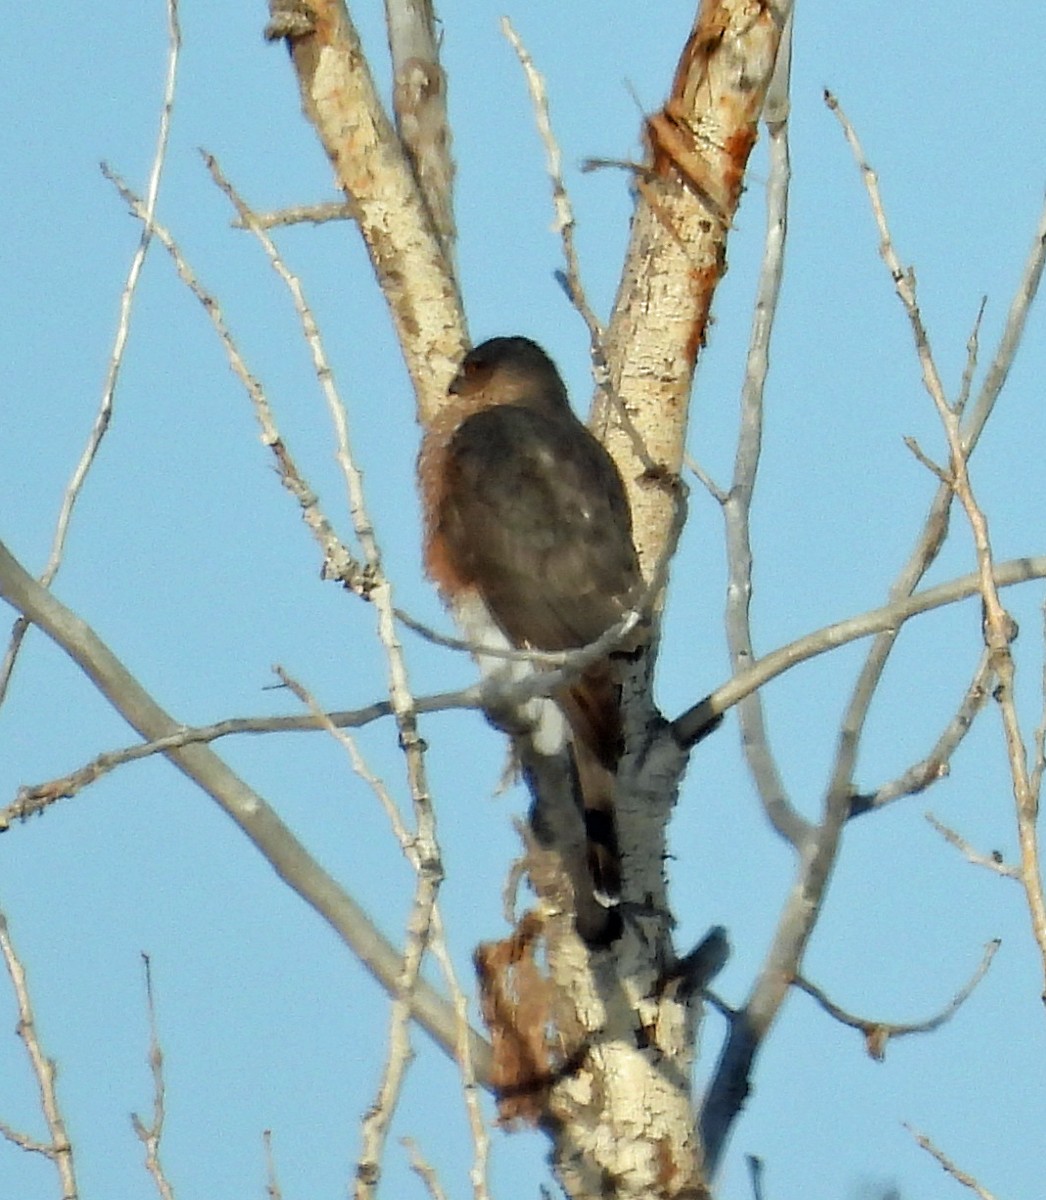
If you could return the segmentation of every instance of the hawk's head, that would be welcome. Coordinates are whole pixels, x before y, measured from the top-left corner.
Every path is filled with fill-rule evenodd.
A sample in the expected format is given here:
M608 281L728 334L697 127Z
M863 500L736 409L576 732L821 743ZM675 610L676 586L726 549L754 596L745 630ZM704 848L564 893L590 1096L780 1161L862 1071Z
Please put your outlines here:
M448 389L450 393L475 402L476 407L506 404L514 404L545 411L570 409L565 387L553 362L540 346L525 337L492 337L467 353Z

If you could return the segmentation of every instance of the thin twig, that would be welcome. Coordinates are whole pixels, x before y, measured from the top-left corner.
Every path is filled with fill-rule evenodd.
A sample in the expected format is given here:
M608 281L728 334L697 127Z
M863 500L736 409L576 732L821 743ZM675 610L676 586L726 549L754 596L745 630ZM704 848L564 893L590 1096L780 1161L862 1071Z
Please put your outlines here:
M1001 943L998 938L986 944L981 962L969 980L939 1013L924 1021L912 1023L896 1023L872 1020L853 1015L834 1003L822 989L801 975L797 975L793 980L794 986L812 997L835 1020L862 1033L870 1056L879 1061L884 1058L887 1044L890 1039L915 1034L932 1032L951 1019L972 993L986 973Z
M418 870L415 894L407 927L407 938L400 975L390 1009L389 1020L388 1051L377 1096L362 1122L362 1148L357 1166L355 1194L358 1200L372 1197L376 1191L385 1144L402 1090L407 1067L413 1059L410 1037L411 1014L410 1001L418 980L424 955L428 946L433 910L440 880L438 872L421 863Z
M354 219L351 207L345 201L331 201L312 205L295 206L268 213L253 212L254 222L260 227L266 230L306 223L317 225L333 221ZM232 223L235 228L247 228L243 221L238 218Z
M174 1200L174 1194L160 1159L160 1148L166 1112L165 1102L166 1090L163 1069L163 1051L159 1040L150 959L148 955L143 954L148 1019L150 1032L149 1061L153 1082L153 1111L151 1124L146 1126L136 1113L131 1115L131 1122L136 1134L145 1147L146 1153L145 1165L155 1184L161 1200Z
M955 404L955 410L961 416L965 410L972 388L972 384L978 360L979 348L979 335L987 304L987 296L982 298L970 335L967 341L967 357L962 376L958 395Z
M729 1026L737 1017L738 1013L736 1009L724 1000L717 993L710 989L704 989L701 994L703 999L707 1001L726 1021Z
M272 1143L273 1139L272 1130L264 1130L262 1135L266 1166L266 1194L269 1200L282 1200L282 1192L277 1175L275 1159Z
M712 477L688 450L684 455L684 464L694 475L712 498L721 505L725 505L729 494L719 486Z
M961 1184L975 1192L981 1200L995 1200L994 1195L982 1186L970 1175L961 1169L934 1144L927 1135L921 1133L905 1122L904 1127L912 1136L922 1149L928 1152L939 1164L944 1170Z
M251 373L226 323L217 299L203 287L169 231L162 225L150 219L143 203L111 168L103 164L103 174L114 185L133 213L149 226L171 257L179 276L204 308L224 349L231 368L249 395L262 431L262 441L273 452L282 484L296 498L306 523L324 554L323 573L325 578L337 579L359 595L367 595L370 585L368 575L340 540L320 508L317 497L301 476L275 426L265 392L259 380Z
M1034 740L1036 751L1032 774L1032 786L1033 792L1036 796L1040 795L1044 774L1046 770L1046 654L1044 654L1041 687L1041 692L1044 704L1039 723L1034 733ZM1046 600L1042 605L1043 620L1043 643L1046 650Z
M336 387L333 369L327 356L319 329L299 278L287 266L271 237L256 222L252 211L223 173L217 159L206 151L200 152L214 182L230 201L246 228L255 235L265 252L272 267L288 290L301 324L303 336L312 358L315 373L326 401L337 436L337 455L348 485L351 517L369 569L374 572L378 565L378 553L372 524L366 514L363 502L362 479L354 465L349 447L347 416ZM271 411L267 408L258 416L269 436L276 434Z
M601 658L627 638L639 620L639 613L633 610L591 644L568 652L506 651L461 642L460 648L479 654L530 661L553 668L513 681L490 678L460 691L419 698L404 692L403 716L399 717L401 739L411 734L402 728L404 721L413 720L418 713L481 707L495 712L513 708L537 697L546 697L582 673L587 666ZM56 801L71 796L120 765L161 752L234 734L312 731L325 727L315 719L300 717L234 718L203 727L186 727L164 738L102 754L67 776L19 789L15 802L0 811L0 832L13 822L38 813ZM392 699L359 709L325 714L338 728L357 727L386 716L398 714ZM387 610L384 641L392 624Z
M277 665L273 669L281 681L309 711L316 724L335 739L346 752L353 771L375 795L391 825L394 834L402 850L415 870L420 868L413 837L405 824L397 806L383 780L372 772L361 752L355 738L334 723L315 698L301 683L289 675L281 666Z
M756 1155L746 1154L745 1159L749 1172L753 1200L764 1200L763 1179L765 1165L763 1159Z
M605 379L605 358L603 344L603 326L588 302L581 279L580 267L574 237L576 223L572 204L564 183L562 172L562 155L551 124L548 96L544 80L536 68L532 58L508 17L501 17L501 31L513 48L524 72L534 111L539 134L546 151L548 173L551 180L556 230L560 235L566 269L559 276L569 298L588 328L593 359Z
M880 786L874 793L855 797L851 805L851 815L855 816L882 807L897 799L918 794L949 774L951 759L985 705L990 694L992 677L989 653L984 649L976 670L957 711L943 731L928 755L897 778Z
M998 850L987 855L978 851L964 838L954 830L939 820L932 813L928 812L923 815L929 824L951 845L960 851L972 864L984 867L1000 875L1017 880L1020 880L1020 868L1006 864Z
M35 1141L0 1122L0 1134L23 1149L41 1154L54 1163L60 1183L62 1200L78 1200L73 1148L68 1136L57 1095L57 1068L55 1062L45 1055L40 1043L25 969L12 943L6 916L0 911L0 951L11 979L19 1014L17 1032L23 1043L39 1090L41 1109L48 1127L49 1143Z
M656 477L660 469L622 398L612 386L608 367L603 325L589 303L584 289L574 235L576 226L574 210L562 176L562 155L551 123L547 91L544 80L508 17L503 17L501 23L502 32L516 53L524 72L534 111L539 134L546 151L548 173L551 181L556 230L560 236L566 269L556 272L556 277L588 329L593 375L598 395L607 398L607 413L612 409L629 439L633 452L645 471ZM663 574L675 550L675 544L685 516L685 504L677 504L674 528L664 547L654 575Z
M430 949L442 971L457 1018L458 1036L457 1051L465 1106L473 1143L473 1159L469 1174L475 1200L489 1200L488 1167L490 1147L490 1140L479 1097L475 1064L472 1055L468 1014L468 1000L460 984L447 945L441 912L438 905L434 907L430 938Z
M69 798L100 779L119 766L179 747L208 743L226 736L320 731L325 728L324 723L310 715L231 718L205 726L188 726L166 737L103 753L69 774L52 780L19 788L15 801L0 811L0 832L9 828L11 824L37 814L60 799ZM461 690L417 698L415 704L417 713L431 713L482 707L482 694L478 684ZM323 715L337 728L358 728L392 715L392 707L388 701L380 701L356 710L336 710Z
M321 335L299 278L289 270L271 238L254 223L252 212L222 172L216 158L204 152L204 159L213 179L262 246L272 266L289 291L307 343L335 433L336 457L346 484L351 520L366 563L367 595L377 612L377 631L389 668L389 698L406 764L406 772L416 818L415 838L418 842L422 874L429 873L436 888L441 874L434 819L425 775L424 744L417 731L417 706L409 683L405 657L398 635L392 588L382 566L381 552L365 502L362 476L351 449L347 412L336 387L334 375Z
M446 1194L440 1184L436 1170L422 1157L414 1139L405 1136L400 1142L408 1151L411 1168L421 1179L431 1200L446 1200Z
M1007 379L1024 333L1028 314L1039 289L1046 260L1046 203L1041 211L1021 277L1009 307L1005 324L996 352L987 370L974 406L967 416L963 432L964 448L969 452L976 443Z
M43 586L49 587L60 570L72 515L88 475L110 424L116 388L128 340L133 302L153 233L152 225L158 199L161 177L166 159L181 42L177 0L167 0L168 41L167 69L156 144L143 207L145 215L141 236L131 262L121 295L116 332L98 409L87 441L65 490L47 564L39 578ZM17 657L29 623L20 617L14 624L8 646L0 666L0 705L4 700Z
M951 488L951 478L947 472L925 454L914 437L906 436L903 439L905 445L919 463L932 473L940 483Z

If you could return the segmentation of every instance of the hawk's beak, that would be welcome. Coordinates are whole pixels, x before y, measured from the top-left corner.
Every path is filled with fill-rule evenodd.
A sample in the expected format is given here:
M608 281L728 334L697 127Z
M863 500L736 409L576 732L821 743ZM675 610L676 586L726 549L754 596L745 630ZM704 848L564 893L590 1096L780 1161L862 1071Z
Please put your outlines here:
M452 380L448 387L448 394L456 395L461 393L462 389L463 377L459 371Z

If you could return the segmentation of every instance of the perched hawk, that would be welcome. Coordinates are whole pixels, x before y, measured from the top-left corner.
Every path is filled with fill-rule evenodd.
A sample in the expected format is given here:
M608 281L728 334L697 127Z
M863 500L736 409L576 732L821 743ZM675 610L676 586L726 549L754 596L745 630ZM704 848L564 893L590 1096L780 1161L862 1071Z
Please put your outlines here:
M490 339L468 353L450 386L448 401L425 436L418 465L426 517L425 559L428 572L454 607L474 644L491 646L498 639L514 648L560 651L584 646L596 640L637 603L643 584L632 538L631 513L621 479L609 454L571 410L566 390L553 362L537 344L521 336ZM604 904L618 899L620 872L613 804L614 778L623 747L619 686L612 661L603 659L554 695L556 709L544 702L545 720L530 736L538 753L561 754L570 740L578 802L583 810L593 888ZM496 669L499 660L489 659L487 669Z

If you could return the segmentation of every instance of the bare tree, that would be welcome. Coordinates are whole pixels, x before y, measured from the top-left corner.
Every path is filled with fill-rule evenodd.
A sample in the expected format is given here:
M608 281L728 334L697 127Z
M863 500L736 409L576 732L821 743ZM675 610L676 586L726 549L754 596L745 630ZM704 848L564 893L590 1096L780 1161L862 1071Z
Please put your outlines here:
M973 858L1021 881L1045 972L1046 915L1036 835L1046 718L1029 738L1015 708L1014 623L1003 605L1003 588L1046 576L1046 556L998 561L968 465L1013 362L1041 276L1046 242L1044 213L991 363L975 387L981 349L975 327L958 395L948 398L916 299L914 276L896 253L875 176L837 99L826 93L866 184L884 262L910 326L924 386L942 425L945 460L911 444L918 462L936 477L938 491L887 602L758 656L752 632L752 504L759 469L770 342L783 272L790 175L788 141L791 4L703 0L661 109L643 120L644 161L591 166L627 170L635 197L629 244L609 320L603 325L585 294L574 241L574 223L540 72L510 24L504 26L528 84L548 158L565 293L588 328L595 386L590 425L616 460L631 501L636 542L656 623L686 510L688 476L721 508L729 573L726 631L732 678L679 712L660 714L652 699L658 640L622 668L626 746L614 787L624 870L620 925L610 937L584 937L587 899L575 868L581 835L567 763L533 754L517 715L622 641L641 614L591 647L555 655L523 655L511 686L488 680L455 692L416 696L401 638L406 628L465 653L483 648L430 631L397 608L327 349L302 283L286 263L272 231L308 220L349 219L360 230L413 385L419 422L436 422L469 339L456 260L452 144L436 14L428 2L385 5L393 75L391 110L383 101L351 15L341 0L273 0L266 37L287 46L306 115L332 164L345 204L260 214L246 202L210 153L204 162L239 226L253 235L290 294L333 427L353 532L343 539L296 459L267 396L223 314L156 210L180 41L175 5L171 5L169 74L153 174L142 197L109 168L104 171L143 227L95 429L67 491L49 565L37 580L0 544L0 593L18 614L0 677L1 697L32 625L60 647L141 738L60 778L23 788L2 815L5 828L134 760L162 755L228 814L284 881L328 923L391 997L387 1052L374 1104L365 1116L354 1187L359 1197L375 1195L411 1055L410 1026L420 1024L459 1068L475 1149L472 1191L485 1197L487 1136L479 1091L493 1092L504 1124L529 1123L548 1135L557 1180L570 1197L707 1197L769 1032L792 989L806 993L881 1059L891 1039L937 1028L961 1006L990 965L994 942L970 982L925 1021L899 1022L850 1013L804 973L804 960L848 826L938 781L990 697L999 707L1013 788L1021 860L1012 866L979 853L952 830L941 830ZM52 594L71 514L109 422L141 262L157 241L203 309L249 399L275 468L315 541L323 576L372 608L387 668L388 697L354 711L327 711L304 682L280 668L280 684L300 702L297 713L188 726L160 706L92 627ZM792 855L792 882L765 957L740 1005L729 1005L710 989L729 952L726 930L715 925L692 946L676 946L666 870L668 825L693 748L736 708L745 760L768 823ZM525 874L534 898L503 940L481 944L475 958L485 1033L469 1026L466 992L448 953L438 893L443 875L420 715L456 708L484 710L510 729L533 796L532 816L510 893ZM380 801L415 880L402 946L387 938L373 912L307 849L286 820L210 744L229 735L325 729ZM855 767L868 716L901 631L913 617L975 595L983 605L983 653L954 713L927 754L897 778L861 789ZM745 373L733 476L724 485L684 453L690 393L761 120L769 147L766 238ZM794 667L847 643L872 639L853 684L817 813L791 798L769 743L760 688ZM53 1160L69 1200L77 1193L71 1156L46 1059L36 1044L25 981L12 966L27 1045L39 1081L51 1139L45 1146L5 1126L6 1137ZM409 817L366 761L352 730L387 722L404 756ZM154 1023L149 1050L154 1082L154 1120L135 1124L159 1192L171 1194L158 1151L164 1120L163 1060ZM953 508L972 545L969 575L922 587L945 543ZM702 1017L709 1003L727 1025L720 1055L701 1094L693 1086ZM442 1186L416 1148L412 1165L433 1196ZM443 976L438 986L423 971L430 956ZM280 1191L270 1156L269 1194Z

